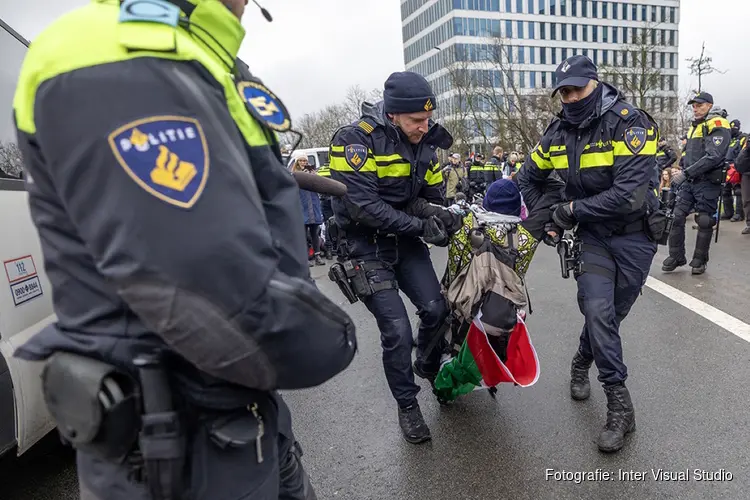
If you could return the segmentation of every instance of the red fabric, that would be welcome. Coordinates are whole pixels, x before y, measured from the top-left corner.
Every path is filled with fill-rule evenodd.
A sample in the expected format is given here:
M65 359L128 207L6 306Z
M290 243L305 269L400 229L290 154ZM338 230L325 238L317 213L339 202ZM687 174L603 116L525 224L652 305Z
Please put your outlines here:
M728 183L735 184L739 184L741 181L741 173L737 172L734 166L734 163L727 172L727 176L726 180Z
M716 126L720 126L722 125L722 121L717 119L716 121L715 119L715 124Z
M471 324L467 337L467 342L484 382L489 388L502 383L513 383L525 387L532 385L537 381L539 373L539 363L523 319L519 316L518 321L510 337L507 350L507 361L503 363L489 344L486 333L478 325L481 319L477 319Z

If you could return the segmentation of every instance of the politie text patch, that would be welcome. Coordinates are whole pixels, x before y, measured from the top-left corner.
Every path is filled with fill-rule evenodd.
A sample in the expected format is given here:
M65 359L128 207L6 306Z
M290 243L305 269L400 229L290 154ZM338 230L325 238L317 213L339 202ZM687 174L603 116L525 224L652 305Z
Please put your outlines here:
M172 205L188 209L196 203L205 188L209 172L209 156L207 142L200 123L192 118L176 116L154 116L130 122L109 134L109 144L120 165L135 182L150 194Z
M366 146L359 144L353 144L345 146L345 157L348 164L354 169L358 171L364 164L366 162L368 153L368 149Z
M243 81L238 84L238 90L245 100L252 115L257 119L273 130L280 132L288 131L291 127L291 121L288 113L284 105L278 97L261 83L252 81Z
M638 154L645 146L647 132L645 128L637 127L633 127L626 130L624 136L626 147L634 154Z

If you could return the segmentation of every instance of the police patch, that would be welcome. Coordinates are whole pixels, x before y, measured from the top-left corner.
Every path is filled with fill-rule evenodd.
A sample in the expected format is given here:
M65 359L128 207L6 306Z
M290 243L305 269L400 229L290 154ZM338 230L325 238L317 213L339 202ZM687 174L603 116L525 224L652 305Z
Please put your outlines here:
M716 137L712 137L712 138L714 145L718 147L719 146L723 143L723 137L721 136L714 136Z
M248 108L253 116L261 122L273 130L280 132L285 132L291 129L291 122L289 114L281 100L267 88L259 82L251 81L243 81L238 84L238 90L245 100Z
M160 23L175 27L179 24L180 8L164 0L125 0L121 6L119 22L123 23L135 21Z
M637 127L633 127L626 130L624 136L626 146L633 154L637 154L645 147L647 132L645 128Z
M347 162L350 166L356 170L359 170L365 163L367 159L368 150L366 146L359 144L353 144L345 147L345 157Z
M209 156L206 138L199 122L191 118L175 116L155 116L128 123L109 134L108 141L117 161L131 178L141 187L152 195L172 205L182 208L189 209L197 202L205 187L209 172Z
M430 98L428 98L423 108L426 110L424 111L429 111L435 108Z

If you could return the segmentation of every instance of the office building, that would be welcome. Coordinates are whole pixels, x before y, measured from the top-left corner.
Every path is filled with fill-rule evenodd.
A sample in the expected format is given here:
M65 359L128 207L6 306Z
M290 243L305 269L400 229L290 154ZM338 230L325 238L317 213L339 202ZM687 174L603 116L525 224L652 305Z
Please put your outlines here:
M608 79L622 90L634 94L640 90L641 96L628 96L658 119L664 129L669 120L674 120L678 94L679 0L645 0L609 1L587 0L404 0L401 4L402 26L406 69L420 73L430 81L439 99L439 117L444 120L460 111L462 103L456 97L456 68L461 68L466 76L486 87L490 86L506 93L512 88L515 94L542 95L555 85L554 70L563 59L576 54L588 55L604 72L610 71ZM504 53L502 65L498 65L498 50ZM639 81L632 81L633 73L642 75Z

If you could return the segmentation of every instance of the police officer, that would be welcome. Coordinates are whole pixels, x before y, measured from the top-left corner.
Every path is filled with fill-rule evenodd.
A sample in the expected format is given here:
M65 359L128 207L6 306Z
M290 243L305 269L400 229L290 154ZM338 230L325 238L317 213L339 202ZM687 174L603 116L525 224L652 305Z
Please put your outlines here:
M721 216L724 220L728 219L733 222L744 220L743 204L740 183L731 183L727 178L722 191L722 199L723 213ZM741 131L741 121L736 119L730 122L731 132L731 140L726 155L726 162L733 167L737 157L744 146L746 138Z
M280 100L235 57L245 32L240 22L245 0L193 0L101 2L96 0L56 21L34 40L24 62L14 102L18 141L25 157L30 208L40 238L58 320L18 349L19 358L46 362L47 370L68 373L63 390L88 389L97 372L85 373L84 367L103 364L136 381L146 361L160 363L148 369L170 378L161 388L140 383L145 414L123 416L109 411L122 397L108 384L106 393L45 394L62 433L76 446L81 498L115 500L316 499L300 460L301 453L292 433L290 412L276 389L298 389L323 383L351 363L356 347L351 319L315 287L310 279L298 187L283 165L275 133L290 129L289 116ZM148 410L156 404L175 408L168 426L157 426L160 415ZM86 435L67 432L68 426L87 425ZM86 362L72 368L66 360L73 354ZM128 454L115 461L112 450L125 448ZM116 434L98 432L100 427L119 430ZM133 438L144 425L140 440Z
M470 164L470 168L468 173L468 177L470 189L470 198L478 194L483 195L487 187L485 173L485 163L482 161L483 157L481 154L476 154Z
M674 223L669 239L669 255L663 262L662 271L670 272L687 263L685 252L685 225L687 216L694 208L696 212L695 220L698 226L698 231L693 257L689 264L692 269L692 274L701 274L705 272L709 256L710 243L716 222L715 217L723 180L725 160L731 139L730 123L722 116L720 107L713 109L714 98L708 92L701 92L691 99L688 104L693 106L694 119L687 135L687 144L685 150L685 166L682 171L672 178L672 185L678 189L674 213Z
M661 139L659 142L656 157L658 171L660 172L667 168L671 167L677 159L677 156L673 149L668 145L666 139Z
M326 236L324 244L324 248L325 258L329 260L333 259L333 251L336 247L335 238L335 230L331 232L331 225L330 221L333 216L333 211L332 207L331 196L326 194L321 194L320 196L323 219L326 227ZM317 170L317 174L322 177L331 178L330 165L324 164Z
M439 369L440 348L428 349L430 342L443 324L448 312L441 289L424 242L444 246L448 245L448 235L460 228L461 218L444 209L443 181L435 150L449 148L454 140L445 128L431 120L437 101L428 82L421 75L411 72L395 72L385 81L383 101L375 105L363 104L361 119L335 132L330 148L332 178L349 186L347 196L332 200L336 223L340 230L343 252L349 259L364 263L361 268L371 289L359 297L376 319L381 335L384 370L391 392L397 403L399 423L405 439L412 444L431 440L430 432L424 421L417 399L420 388L414 381L411 359L412 337L410 320L399 293L401 289L417 308L421 324L417 337L417 357L413 369L419 376L432 380ZM411 210L418 201L432 208L434 216L421 217L422 210Z
M585 318L577 352L572 361L570 390L572 399L583 400L590 396L589 367L595 361L607 400L607 417L605 426L597 439L600 451L613 452L622 448L625 434L635 430L635 416L630 394L625 384L628 374L623 358L619 327L636 300L646 280L657 245L644 232L646 209L659 207L653 189L657 181L655 162L658 133L647 115L627 102L616 88L599 80L596 67L587 56L577 55L563 61L556 70L556 84L553 95L559 92L563 110L551 123L517 175L524 199L532 207L540 197L545 179L555 171L565 182L566 201L555 208L553 218L559 229L571 229L577 224L577 234L582 243L582 272L577 277L579 307Z
M502 161L503 149L497 145L493 150L491 158L484 164L484 180L485 186L490 186L495 180L503 179L503 168L504 166Z

